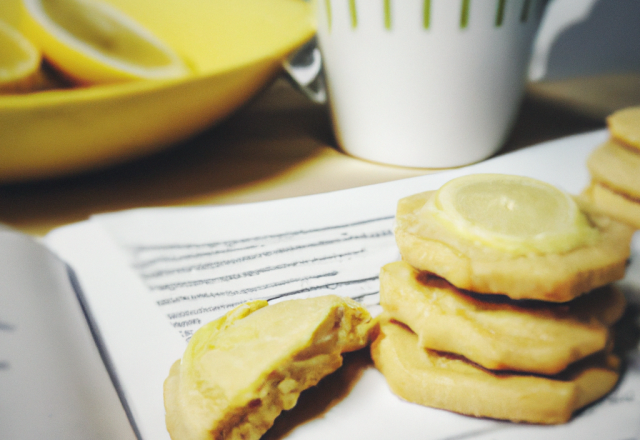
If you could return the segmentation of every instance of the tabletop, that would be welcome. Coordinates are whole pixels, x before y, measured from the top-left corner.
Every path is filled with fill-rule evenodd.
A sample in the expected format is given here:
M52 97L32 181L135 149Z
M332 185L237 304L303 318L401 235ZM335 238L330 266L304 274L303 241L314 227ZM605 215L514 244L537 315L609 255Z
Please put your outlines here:
M340 151L333 136L328 107L307 100L282 77L278 77L257 96L226 120L198 135L158 153L117 166L57 179L0 185L0 222L29 234L41 235L58 226L83 220L94 214L140 207L246 203L319 193L412 177L440 170L403 168L372 163L351 157ZM530 83L510 135L498 155L546 141L605 127L605 116L616 109L640 103L640 73L568 78L555 81Z

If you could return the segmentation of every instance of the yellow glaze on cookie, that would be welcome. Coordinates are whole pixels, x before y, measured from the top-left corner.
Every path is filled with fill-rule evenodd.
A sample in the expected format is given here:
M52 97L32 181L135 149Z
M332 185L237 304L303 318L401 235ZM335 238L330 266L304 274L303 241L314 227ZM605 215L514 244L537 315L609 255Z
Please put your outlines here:
M488 245L459 232L433 216L425 215L425 206L434 195L434 190L400 199L397 210L395 233L397 245L404 260L417 269L432 272L459 288L480 293L503 294L513 299L537 299L556 302L568 301L586 292L624 277L625 264L630 252L630 242L633 231L629 226L613 220L604 214L593 211L583 199L574 200L588 222L598 232L595 240L563 252L518 254Z
M590 225L571 196L544 182L527 177L501 174L473 174L454 179L443 185L425 205L421 214L428 221L437 219L463 237L513 254L546 253L554 253L565 252L597 240L598 231Z
M394 262L383 267L380 276L380 303L389 317L406 325L416 333L421 347L458 354L486 368L494 370L516 370L544 374L556 374L563 370L571 363L605 349L610 337L609 327L623 315L626 300L620 291L610 286L594 291L569 303L560 305L540 302L528 302L505 300L496 301L494 297L483 299L481 294L472 296L455 288L445 280L424 272L420 272L403 262Z
M287 301L268 306L265 301L253 301L237 307L221 318L206 325L194 334L182 358L173 365L164 387L167 428L173 440L229 439L257 440L266 432L280 412L294 407L301 391L318 383L321 378L339 368L342 363L341 353L362 348L368 344L372 320L367 310L351 299L333 296Z
M622 222L626 223L635 229L640 229L640 198L633 198L622 193L617 192L603 183L593 180L588 188L586 188L583 194L587 198L602 211Z
M640 199L640 150L635 151L615 141L607 141L591 153L587 161L587 166L593 179L603 183L614 191L628 196L631 198ZM638 122L640 125L640 118Z
M630 147L640 150L640 106L636 106L623 109L615 112L608 117L607 118L607 124L612 137Z
M549 377L523 374L496 373L479 367L462 359L423 349L418 346L418 338L407 328L381 317L379 334L371 346L372 357L376 366L384 375L392 391L401 398L419 404L474 416L542 424L553 424L564 423L570 419L574 411L602 397L612 389L618 380L618 360L613 354L597 359L590 358L574 366L560 376Z

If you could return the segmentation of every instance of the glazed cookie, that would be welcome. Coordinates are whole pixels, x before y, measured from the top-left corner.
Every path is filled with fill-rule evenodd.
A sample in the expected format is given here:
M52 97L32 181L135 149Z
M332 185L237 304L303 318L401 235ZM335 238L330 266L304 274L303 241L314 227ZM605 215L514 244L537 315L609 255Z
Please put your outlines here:
M383 267L380 276L380 303L389 317L406 325L417 335L421 347L458 354L486 368L494 370L515 370L543 374L556 374L563 370L571 363L605 349L610 339L609 327L622 316L626 302L622 292L610 286L591 292L565 304L548 303L537 301L517 301L460 291L445 280L426 272L420 272L403 262L394 262Z
M592 181L589 187L584 190L583 195L602 211L622 222L624 222L636 229L640 229L640 197L636 198L617 192L600 182Z
M434 273L461 289L490 294L502 294L514 299L534 299L556 302L564 302L623 277L633 229L628 226L590 208L586 201L571 196L543 182L525 177L493 174L477 174L452 180L437 191L424 192L400 200L397 207L395 234L397 244L403 259L417 269Z
M164 387L167 428L173 440L228 439L257 440L267 431L281 411L292 408L296 403L301 391L318 383L320 379L340 367L342 363L341 353L362 348L368 344L372 320L367 310L351 299L333 296L287 301L268 306L266 301L253 301L237 307L221 318L206 325L196 332L190 341L182 358L173 365Z
M461 358L423 349L418 346L417 336L404 326L387 320L382 316L380 322L380 330L371 347L372 357L377 368L384 374L392 391L401 398L414 403L473 416L542 424L557 424L567 422L576 410L602 397L612 389L618 380L618 358L612 355L604 355L579 362L558 376L545 376L494 372L484 369Z
M632 199L640 199L640 150L634 150L614 141L607 141L591 153L587 161L587 166L594 181L600 182L615 192L619 193Z
M633 148L640 150L640 106L636 106L623 109L615 112L608 117L607 118L607 124L612 137L617 140Z

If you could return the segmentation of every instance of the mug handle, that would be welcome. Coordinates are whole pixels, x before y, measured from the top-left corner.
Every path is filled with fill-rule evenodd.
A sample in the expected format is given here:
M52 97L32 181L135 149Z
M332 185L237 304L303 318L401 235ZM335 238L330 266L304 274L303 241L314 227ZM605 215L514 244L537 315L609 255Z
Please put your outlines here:
M285 75L289 82L306 96L314 103L323 104L327 102L327 92L324 77L322 59L320 51L317 45L316 38L314 37L286 59L283 64Z

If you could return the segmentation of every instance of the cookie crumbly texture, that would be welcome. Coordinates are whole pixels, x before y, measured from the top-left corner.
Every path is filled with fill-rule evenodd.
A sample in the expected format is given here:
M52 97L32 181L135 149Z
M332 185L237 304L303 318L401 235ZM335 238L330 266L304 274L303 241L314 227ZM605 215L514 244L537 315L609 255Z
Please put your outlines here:
M611 135L614 139L632 148L637 149L640 153L640 105L619 110L607 117L607 125Z
M461 291L443 279L424 272L419 272L404 262L394 262L383 266L380 275L380 303L389 317L406 325L418 336L418 342L421 347L444 352L456 353L488 369L497 370L516 370L549 375L559 373L572 363L604 349L610 341L610 326L622 316L626 303L623 293L610 285L582 296L567 304L552 304L540 302L527 302L502 299L495 301L496 296L476 295Z
M342 363L341 353L360 349L368 344L373 321L367 310L351 299L334 296L325 296L315 298L286 301L267 306L266 301L253 301L235 308L221 318L206 325L194 334L181 360L174 363L164 385L164 392L167 428L173 440L235 439L258 440L271 426L281 411L292 408L303 390L317 384L321 378L339 368Z
M390 321L382 315L380 319L379 334L372 344L371 351L375 365L384 375L392 391L402 399L419 404L473 416L541 424L558 424L567 422L575 411L602 397L614 387L618 379L618 358L613 355L589 358L573 366L558 376L545 376L494 372L484 369L461 358L424 349L418 346L417 336L404 326Z
M401 199L398 204L396 217L395 238L403 260L419 270L431 272L445 279L460 289L489 294L502 294L514 299L535 299L553 302L566 302L584 293L624 277L626 261L630 253L630 243L633 229L628 226L590 208L586 201L576 198L576 202L591 223L599 232L599 238L596 243L579 247L564 253L514 255L459 236L438 221L420 214L421 209L436 191L428 191Z

